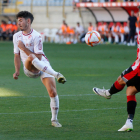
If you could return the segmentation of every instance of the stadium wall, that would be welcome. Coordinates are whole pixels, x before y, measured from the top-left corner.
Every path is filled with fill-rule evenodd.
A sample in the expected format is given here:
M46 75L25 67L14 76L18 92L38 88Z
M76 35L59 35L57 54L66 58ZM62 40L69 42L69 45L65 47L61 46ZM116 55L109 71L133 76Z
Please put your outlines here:
M88 23L91 22L94 24L95 22L95 20L91 13L85 8L82 8L81 15L82 15L80 18L79 11L77 8L74 12L72 6L65 6L65 19L63 16L63 7L61 6L49 6L48 9L48 16L47 18L46 6L33 6L32 10L32 14L33 12L35 18L33 23L32 27L38 31L42 31L45 28L60 28L61 25L63 20L65 20L70 27L76 27L76 23L79 22L86 28L88 27ZM18 6L18 11L27 10L31 12L31 7L29 6ZM15 15L13 16L14 15L7 14L7 16L13 19L13 17L15 17Z
M95 25L96 21L101 22L101 21L112 22L114 21L119 22L126 22L128 18L128 13L123 8L119 7L117 8L109 7L105 9L104 7L88 7L90 8L85 7L81 7L78 11L78 7L74 12L73 10L73 6L64 6L66 7L60 6L48 6L48 14L47 11L47 7L45 6L32 6L32 8L30 4L29 6L18 5L17 8L16 12L24 10L27 10L33 13L35 18L32 27L38 31L41 31L46 28L60 28L61 25L63 20L65 20L67 24L71 27L76 27L76 23L79 22L87 29L90 21L91 22ZM3 19L10 19L14 20L16 14L14 12L14 5L10 5L4 9L12 9L13 13L4 13L3 15ZM112 14L113 18L111 17L108 11ZM65 12L63 14L63 7ZM79 11L81 11L81 14L78 13L80 13ZM0 18L1 19L2 19L2 15ZM119 15L118 13L119 11Z

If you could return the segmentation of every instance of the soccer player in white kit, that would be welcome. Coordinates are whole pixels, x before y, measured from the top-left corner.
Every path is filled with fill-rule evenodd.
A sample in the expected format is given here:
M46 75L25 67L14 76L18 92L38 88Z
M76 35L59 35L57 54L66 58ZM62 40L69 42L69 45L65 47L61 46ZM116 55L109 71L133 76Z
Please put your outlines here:
M107 89L101 89L94 87L93 90L96 94L104 97L108 99L110 99L112 95L117 93L121 91L125 86L126 84L127 86L126 92L127 100L127 109L128 117L125 124L123 125L124 126L117 131L128 131L128 132L133 130L133 119L135 114L135 110L137 105L137 103L135 95L139 92L140 92L140 32L139 30L137 41L137 56L136 60L130 67L123 71L116 81L113 84L110 89L106 90ZM139 15L140 17L140 13L139 11Z
M32 24L34 18L32 14L30 12L26 11L22 11L17 14L17 19L18 25L21 31L17 32L13 37L14 51L14 57L15 73L13 74L13 78L16 79L18 79L20 69L21 59L22 60L24 67L24 71L25 75L31 78L35 78L40 77L42 81L42 82L46 88L50 97L50 106L52 114L51 123L52 121L52 126L57 127L62 127L62 125L58 122L57 117L59 109L59 100L56 89L55 78L56 78L59 83L63 83L63 85L66 81L65 77L61 74L60 73L53 70L50 64L43 51L43 47L41 35L38 32L31 28L31 24Z

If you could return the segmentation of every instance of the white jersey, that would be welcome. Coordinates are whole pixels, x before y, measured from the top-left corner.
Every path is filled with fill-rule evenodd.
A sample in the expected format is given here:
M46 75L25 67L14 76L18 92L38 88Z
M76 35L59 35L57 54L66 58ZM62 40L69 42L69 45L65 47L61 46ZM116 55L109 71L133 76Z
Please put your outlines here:
M21 31L18 32L14 34L13 39L14 49L14 53L16 54L20 54L21 59L23 63L24 64L28 56L27 56L25 52L18 48L18 41L21 40L25 46L27 48L32 52L36 54L42 54L42 61L44 61L48 60L45 56L43 51L43 47L41 35L36 31L32 29L30 33L26 35Z

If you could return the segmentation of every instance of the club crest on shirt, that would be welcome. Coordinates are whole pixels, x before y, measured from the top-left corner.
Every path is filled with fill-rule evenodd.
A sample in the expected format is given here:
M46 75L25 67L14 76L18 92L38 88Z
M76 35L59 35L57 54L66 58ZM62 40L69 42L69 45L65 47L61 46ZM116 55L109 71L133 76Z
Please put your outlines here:
M28 38L29 39L33 36L31 35L29 35Z

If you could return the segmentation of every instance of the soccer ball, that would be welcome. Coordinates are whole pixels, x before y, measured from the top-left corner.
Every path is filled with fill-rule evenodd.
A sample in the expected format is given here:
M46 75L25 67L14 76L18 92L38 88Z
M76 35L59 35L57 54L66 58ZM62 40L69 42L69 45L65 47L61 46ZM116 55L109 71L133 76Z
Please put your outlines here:
M100 43L101 39L101 38L100 34L96 31L92 30L92 31L87 32L85 36L85 40L86 44L92 47Z

